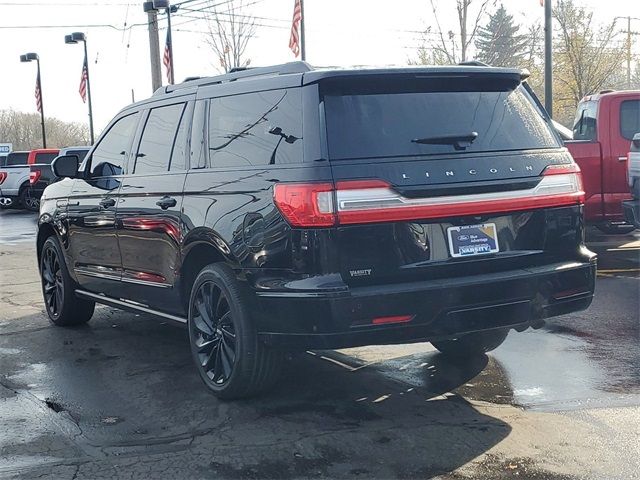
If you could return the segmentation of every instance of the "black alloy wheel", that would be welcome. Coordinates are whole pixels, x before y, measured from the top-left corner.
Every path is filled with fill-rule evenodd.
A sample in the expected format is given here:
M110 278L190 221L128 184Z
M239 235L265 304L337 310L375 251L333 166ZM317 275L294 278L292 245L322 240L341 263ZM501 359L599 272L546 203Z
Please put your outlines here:
M232 313L228 299L220 287L209 280L199 285L195 293L193 319L190 330L191 340L196 350L195 354L198 363L203 372L214 384L221 385L229 380L233 371L236 357L236 336Z
M75 293L76 284L67 271L62 249L56 237L52 235L45 240L40 251L40 272L44 301L49 320L54 324L60 326L74 326L83 324L89 321L93 314L95 306L94 302L77 297Z
M40 205L40 199L36 198L31 195L31 191L29 187L23 189L20 195L20 202L23 208L29 211L34 212L38 212Z
M266 390L275 384L281 370L283 355L281 351L270 348L260 340L249 298L250 293L241 286L233 269L222 263L214 263L204 267L197 276L191 288L189 304L188 329L192 356L200 378L213 394L222 399L235 399L249 397Z
M52 245L47 245L42 253L41 264L41 270L44 298L47 311L52 319L58 318L62 311L64 299L64 285L61 265L56 251Z

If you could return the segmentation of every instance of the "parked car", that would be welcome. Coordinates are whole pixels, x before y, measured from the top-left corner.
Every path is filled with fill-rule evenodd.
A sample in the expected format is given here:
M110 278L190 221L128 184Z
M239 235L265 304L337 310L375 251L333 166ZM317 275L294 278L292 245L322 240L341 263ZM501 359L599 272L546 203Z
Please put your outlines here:
M29 168L27 163L29 151L15 151L7 154L5 165L0 168L0 205L4 208L14 206L19 206L28 202Z
M603 93L586 97L579 103L573 129L573 141L566 141L565 144L582 170L586 194L585 209L585 219L607 233L627 233L636 228L625 221L621 202L631 199L627 181L627 156L629 145L635 133L640 131L640 91L608 91Z
M50 184L60 180L53 172L51 165L53 160L58 156L71 155L75 155L82 161L91 147L85 146L74 146L72 147L65 147L60 150L58 155L52 158L50 155L46 157L43 156L38 158L38 163L30 165L30 174L29 178L30 188L30 195L39 209L40 199L45 188Z
M637 228L640 228L640 133L636 133L633 138L631 145L627 163L628 167L628 184L633 198L623 203L623 209L625 214L625 218L628 223L633 225Z
M47 187L42 197L37 246L46 312L55 325L78 325L91 319L96 302L186 324L196 369L207 387L221 398L239 398L264 390L277 378L284 351L429 341L446 356L476 356L500 346L510 330L541 326L546 318L588 308L593 298L597 256L583 245L583 192L580 172L517 70L471 66L336 70L314 70L302 61L273 67L258 68L162 87L150 99L128 106L112 120L80 166L76 155L61 156L52 163L55 174L66 178Z

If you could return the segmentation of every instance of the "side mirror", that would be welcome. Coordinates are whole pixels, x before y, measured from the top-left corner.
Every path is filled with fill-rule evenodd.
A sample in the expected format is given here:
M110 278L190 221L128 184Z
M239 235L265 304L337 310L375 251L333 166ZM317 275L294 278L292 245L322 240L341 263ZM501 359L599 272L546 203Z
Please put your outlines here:
M634 136L632 141L634 145L636 148L640 148L640 133L636 133Z
M78 155L63 155L55 158L52 163L52 168L53 172L57 177L62 178L68 177L69 178L76 178L78 175L78 170L80 162Z

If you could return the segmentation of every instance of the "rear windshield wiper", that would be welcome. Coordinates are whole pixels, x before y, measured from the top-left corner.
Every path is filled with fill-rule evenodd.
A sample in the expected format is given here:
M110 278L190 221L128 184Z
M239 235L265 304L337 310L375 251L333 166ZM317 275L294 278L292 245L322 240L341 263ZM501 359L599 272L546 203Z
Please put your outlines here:
M412 139L411 142L420 144L447 145L453 145L456 150L463 150L469 147L478 136L477 131L464 134L456 134Z

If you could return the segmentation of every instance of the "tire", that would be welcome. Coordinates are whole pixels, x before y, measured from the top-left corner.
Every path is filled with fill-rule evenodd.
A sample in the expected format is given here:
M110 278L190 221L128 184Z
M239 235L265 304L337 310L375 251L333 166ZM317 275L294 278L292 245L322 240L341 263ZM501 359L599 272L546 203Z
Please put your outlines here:
M197 276L192 287L189 303L188 326L192 357L201 378L210 391L221 399L235 399L253 396L266 390L273 385L278 378L282 367L283 355L281 351L271 349L259 341L256 328L249 314L246 302L237 280L232 270L224 264L217 263L206 266Z
M20 191L19 200L20 204L23 209L33 212L38 212L40 205L40 200L35 198L31 196L31 192L29 187L25 187Z
M635 230L635 226L631 225L597 225L597 228L602 232L606 234L613 235L622 235L630 233Z
M56 237L51 235L44 243L40 255L40 271L43 295L46 311L51 323L58 326L73 326L83 324L89 321L94 311L95 303L75 296L75 283L69 274L63 256L62 250Z
M499 347L505 340L508 334L509 330L501 329L496 330L490 330L471 333L455 339L437 341L431 342L434 347L442 353L448 356L456 358L467 358L482 355Z

